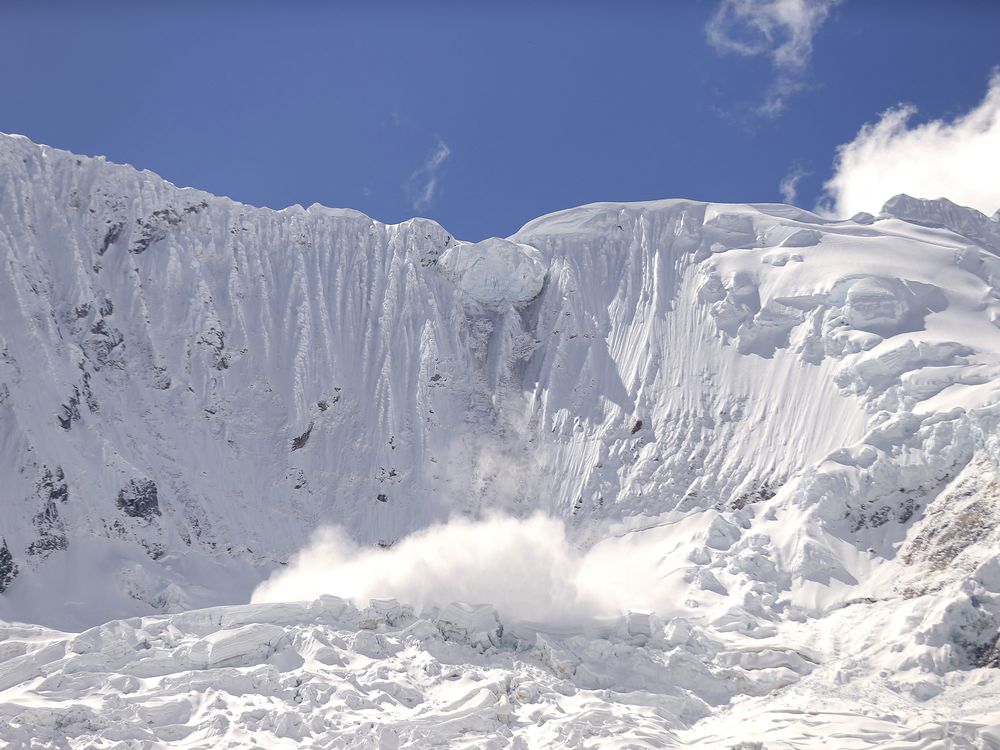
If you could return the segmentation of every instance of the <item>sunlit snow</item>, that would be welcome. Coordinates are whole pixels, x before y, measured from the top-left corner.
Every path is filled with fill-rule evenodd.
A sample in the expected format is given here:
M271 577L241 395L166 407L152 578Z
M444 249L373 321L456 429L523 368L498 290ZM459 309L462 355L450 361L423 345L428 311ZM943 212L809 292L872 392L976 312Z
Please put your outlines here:
M176 187L151 174L0 135L0 472L5 511L0 518L0 740L15 747L184 748L614 747L938 749L1000 747L1000 482L1000 222L948 201L896 196L878 213L835 222L791 206L715 204L684 200L593 204L537 218L511 237L466 244L425 218L388 226L354 211L313 206L271 211Z

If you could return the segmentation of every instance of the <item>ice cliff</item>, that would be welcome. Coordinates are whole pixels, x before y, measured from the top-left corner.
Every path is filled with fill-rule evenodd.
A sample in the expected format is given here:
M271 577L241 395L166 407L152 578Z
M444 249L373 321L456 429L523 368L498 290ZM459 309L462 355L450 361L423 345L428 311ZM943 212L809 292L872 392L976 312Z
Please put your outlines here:
M994 482L1000 358L1000 268L997 221L944 201L893 198L880 216L833 222L790 206L708 204L682 200L584 206L537 219L509 238L461 243L429 219L387 226L356 212L319 206L270 211L174 186L152 174L4 136L0 140L0 398L2 498L0 569L7 614L30 618L41 587L100 589L102 616L238 600L324 521L342 524L361 543L387 545L434 520L491 509L524 515L538 509L567 520L582 545L679 514L696 516L706 559L766 560L787 577L779 590L809 589L817 577L860 578L837 544L889 560L903 541L916 557L934 554L920 525L973 472L977 494ZM65 618L88 620L88 603L70 596Z
M200 748L260 731L271 743L312 741L379 748L504 737L499 746L588 745L621 735L650 746L735 747L741 731L782 742L805 736L796 717L838 685L834 708L805 733L871 738L864 746L930 748L959 734L973 748L1000 741L982 696L998 662L1000 503L1000 222L946 201L896 196L879 214L834 221L784 204L726 205L683 200L595 204L540 217L509 238L462 243L429 219L387 226L358 212L315 206L272 211L177 187L146 172L0 135L0 618L37 624L5 625L0 650L0 703L9 741L72 734L76 746L134 737L123 729L138 715L149 728L149 748L183 735ZM363 548L387 547L434 522L499 512L522 519L538 512L561 521L588 577L625 596L636 592L616 560L640 561L656 579L624 619L551 631L516 622L475 601L417 612L406 602L272 604L175 614L199 607L242 602L326 524L337 524ZM196 712L179 698L200 670L210 686L272 704L236 710L223 695ZM72 700L107 690L102 716ZM45 628L77 629L136 614L74 637ZM573 695L598 702L590 714Z

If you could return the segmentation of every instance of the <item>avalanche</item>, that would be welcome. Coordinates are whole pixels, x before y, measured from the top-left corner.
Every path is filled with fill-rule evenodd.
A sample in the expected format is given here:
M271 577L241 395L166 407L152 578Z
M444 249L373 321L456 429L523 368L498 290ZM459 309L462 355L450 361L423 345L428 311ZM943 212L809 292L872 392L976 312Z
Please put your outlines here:
M317 206L271 211L176 187L148 173L0 135L0 619L0 739L19 747L742 747L911 748L1000 748L1000 554L1000 219L949 203L896 196L879 213L835 221L784 204L727 205L681 200L583 206L533 220L511 238L462 243L426 218L387 226L357 212Z

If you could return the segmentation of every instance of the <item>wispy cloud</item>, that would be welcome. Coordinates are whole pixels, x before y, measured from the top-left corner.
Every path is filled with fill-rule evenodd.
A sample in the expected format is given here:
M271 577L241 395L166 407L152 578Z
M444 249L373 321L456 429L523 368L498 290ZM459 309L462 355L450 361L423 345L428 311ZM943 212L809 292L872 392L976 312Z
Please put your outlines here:
M1000 69L993 73L983 101L969 111L951 121L937 120L911 125L916 109L908 105L901 105L884 112L875 123L864 125L852 141L838 148L833 177L824 185L826 195L820 208L838 216L849 216L861 211L877 212L886 200L903 192L923 199L946 197L957 203L976 208L988 214L1000 209L1000 181L997 170L1000 160Z
M812 55L813 39L833 9L842 0L723 0L706 26L708 41L716 51L750 57L768 57L771 61L777 75L769 88L764 101L754 109L757 114L767 118L777 117L787 108L787 99L804 88L804 75Z
M409 197L411 207L417 211L425 211L432 203L439 185L439 175L441 168L452 152L443 140L439 139L436 147L422 166L411 174L404 187Z
M796 162L792 166L789 171L782 179L779 184L779 189L783 202L792 205L797 205L798 191L798 184L801 179L811 174L803 168L802 165Z

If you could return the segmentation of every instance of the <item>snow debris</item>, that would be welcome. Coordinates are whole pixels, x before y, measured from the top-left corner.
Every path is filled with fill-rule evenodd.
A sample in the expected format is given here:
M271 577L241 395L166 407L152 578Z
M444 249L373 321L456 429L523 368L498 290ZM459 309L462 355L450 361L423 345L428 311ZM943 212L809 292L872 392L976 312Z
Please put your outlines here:
M544 284L546 269L540 253L531 246L498 238L492 238L476 243L456 243L443 253L437 263L465 295L483 305L492 308L523 305L538 296Z

